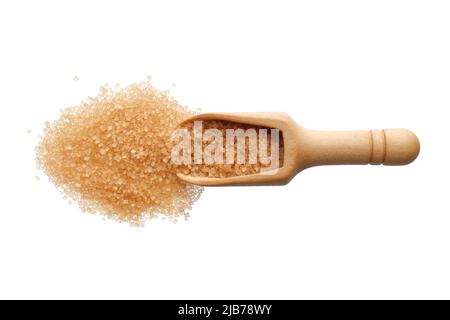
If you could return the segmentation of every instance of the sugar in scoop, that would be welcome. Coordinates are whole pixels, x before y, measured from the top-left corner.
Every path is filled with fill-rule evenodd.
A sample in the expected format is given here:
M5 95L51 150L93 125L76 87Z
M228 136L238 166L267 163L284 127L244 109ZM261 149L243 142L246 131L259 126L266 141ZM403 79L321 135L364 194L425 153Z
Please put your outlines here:
M79 204L83 211L102 214L110 218L133 225L142 225L146 219L160 215L175 220L181 217L187 217L192 206L202 192L202 188L186 184L178 179L170 163L171 150L168 142L174 129L181 121L194 114L164 93L157 90L147 81L121 88L102 87L98 96L91 98L77 106L64 109L57 121L45 123L44 132L36 149L37 166L47 174L50 179L65 195Z

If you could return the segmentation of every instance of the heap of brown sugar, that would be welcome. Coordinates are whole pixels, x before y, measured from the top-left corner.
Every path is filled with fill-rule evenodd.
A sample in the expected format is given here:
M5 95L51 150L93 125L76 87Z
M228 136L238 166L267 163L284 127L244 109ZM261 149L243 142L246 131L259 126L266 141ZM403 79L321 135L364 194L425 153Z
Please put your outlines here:
M179 122L194 114L186 108L181 106L166 93L158 91L146 81L126 87L102 87L98 96L91 98L77 106L64 109L58 119L51 123L46 123L43 135L36 149L36 157L38 168L43 170L55 185L61 189L69 198L76 201L84 211L103 214L110 218L141 226L146 219L159 215L175 220L180 217L187 217L192 206L202 192L202 188L185 184L178 179L175 171L170 163L170 135Z

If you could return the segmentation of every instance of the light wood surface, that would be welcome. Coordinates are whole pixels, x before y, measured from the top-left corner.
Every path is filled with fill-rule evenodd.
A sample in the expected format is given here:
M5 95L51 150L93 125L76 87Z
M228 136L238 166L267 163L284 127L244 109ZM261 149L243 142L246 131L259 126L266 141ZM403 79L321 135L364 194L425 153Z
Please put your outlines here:
M269 185L282 185L287 183L298 173L307 168L321 165L362 164L405 165L415 160L420 150L420 142L414 133L406 129L396 129L345 131L320 131L308 129L301 127L285 113L210 113L193 116L182 123L198 120L221 120L281 129L284 143L284 165L270 174L262 174L246 175L224 178L215 178L195 177L179 173L178 177L188 183L207 186Z

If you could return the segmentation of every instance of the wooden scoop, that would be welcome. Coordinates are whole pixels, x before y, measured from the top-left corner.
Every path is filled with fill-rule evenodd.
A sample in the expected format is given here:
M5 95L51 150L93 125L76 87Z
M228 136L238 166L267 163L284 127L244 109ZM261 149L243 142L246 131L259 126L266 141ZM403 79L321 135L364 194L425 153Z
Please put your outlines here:
M307 129L300 126L285 113L209 113L196 115L185 120L180 125L198 120L220 120L272 128L278 128L282 133L284 145L284 165L273 174L260 174L244 175L222 178L214 178L191 176L179 173L177 174L180 179L191 184L207 186L267 185L285 185L299 172L310 167L322 165L354 164L393 165L406 165L415 160L420 150L420 142L414 133L406 129L390 129L363 131L320 131Z

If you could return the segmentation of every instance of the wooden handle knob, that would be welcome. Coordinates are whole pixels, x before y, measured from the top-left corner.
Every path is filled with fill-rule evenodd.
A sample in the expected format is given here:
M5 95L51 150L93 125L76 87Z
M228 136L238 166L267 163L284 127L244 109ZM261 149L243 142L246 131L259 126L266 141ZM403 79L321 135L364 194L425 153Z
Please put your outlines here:
M306 167L319 165L352 164L366 164L403 165L408 164L415 160L419 153L420 149L420 144L418 139L414 133L406 129L392 129L361 131L321 131L301 129L301 144L300 149L302 153L302 164Z
M416 135L408 129L385 129L383 130L373 130L369 131L371 143L371 155L369 160L369 164L402 165L409 164L417 158L420 150L420 144Z

